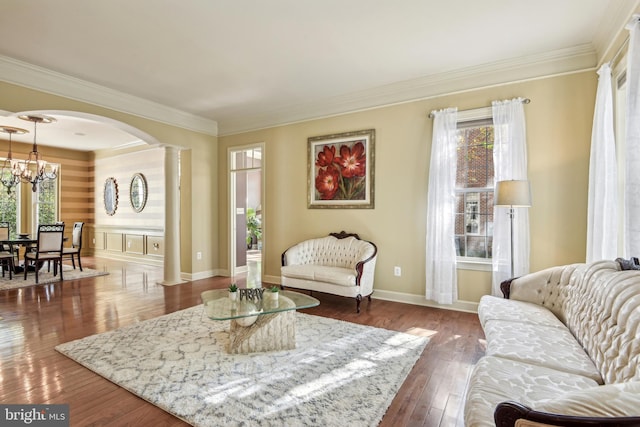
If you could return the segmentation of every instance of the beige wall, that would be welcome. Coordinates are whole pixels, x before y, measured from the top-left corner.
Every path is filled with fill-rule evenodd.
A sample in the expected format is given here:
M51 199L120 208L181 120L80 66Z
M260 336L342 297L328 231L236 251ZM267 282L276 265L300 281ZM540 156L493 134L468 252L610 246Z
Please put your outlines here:
M553 265L583 261L585 252L588 167L591 126L597 78L595 71L591 71L500 86L252 132L218 138L100 107L0 82L0 109L16 112L38 110L69 110L99 115L120 121L142 130L163 143L181 146L181 243L182 271L193 278L204 277L229 269L228 248L228 178L227 147L265 142L264 272L267 279L279 280L280 253L292 244L303 239L342 230L353 231L379 245L379 256L376 277L376 289L387 297L406 296L419 300L424 294L425 211L432 124L427 115L431 110L452 106L464 109L488 106L492 100L524 96L533 101L525 107L527 123L529 171L534 197L531 213L532 248L531 269L536 270ZM370 128L376 129L375 210L307 210L307 137ZM489 273L461 270L459 280L459 299L475 302L490 289ZM395 265L402 266L403 277L392 276ZM195 255L197 251L203 252L203 260L197 261ZM63 213L69 223L75 214Z
M210 275L218 269L218 196L215 181L217 174L217 137L192 131L121 112L3 82L0 82L0 109L11 112L56 110L81 112L109 118L137 128L163 144L177 146L183 149L181 156L186 156L189 160L181 165L182 178L181 185L181 233L180 240L182 260L181 270L189 278ZM197 262L193 261L197 251L203 251L203 259ZM97 190L95 195L101 195L102 182L96 182ZM1 144L0 153L6 150L6 144ZM62 198L67 197L67 193L63 191ZM41 150L46 154L44 145Z
M266 280L279 281L280 253L289 246L304 239L342 230L359 233L361 237L377 244L379 249L375 286L379 294L393 299L418 301L425 295L425 250L427 177L431 146L432 122L427 116L431 110L455 106L461 110L489 106L492 100L521 96L531 98L531 103L525 106L527 125L529 172L533 194L533 206L530 210L531 226L531 271L554 265L584 261L586 236L586 216L590 135L597 80L595 71L590 71L500 86L354 113L219 138L219 189L220 265L228 267L228 169L226 153L229 147L259 142L265 142L265 182L263 267ZM371 128L376 129L375 210L307 209L307 141L308 137ZM490 272L461 271L459 277L459 300L477 302L482 295L490 292ZM393 266L402 266L402 277L393 276Z

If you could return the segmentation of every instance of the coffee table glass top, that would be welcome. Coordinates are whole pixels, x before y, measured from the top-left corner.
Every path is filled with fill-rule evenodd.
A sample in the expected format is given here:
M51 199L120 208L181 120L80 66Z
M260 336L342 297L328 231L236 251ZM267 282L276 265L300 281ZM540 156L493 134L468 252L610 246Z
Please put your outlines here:
M217 320L228 320L287 311L314 307L319 305L319 300L308 295L296 292L279 290L277 300L274 300L271 292L267 289L263 290L262 297L258 297L259 291L253 289L254 295L243 295L242 299L238 289L236 300L231 300L230 293L227 289L218 289L203 292L201 296L207 316L212 319Z

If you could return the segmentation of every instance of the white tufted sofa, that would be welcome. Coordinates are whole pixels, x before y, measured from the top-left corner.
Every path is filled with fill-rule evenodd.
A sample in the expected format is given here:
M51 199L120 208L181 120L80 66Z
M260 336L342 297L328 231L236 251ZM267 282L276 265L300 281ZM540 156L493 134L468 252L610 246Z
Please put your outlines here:
M617 261L601 261L590 264L576 264L551 268L503 283L503 291L508 299L485 296L480 301L478 314L487 339L486 355L476 365L470 378L465 405L465 425L470 426L512 426L526 419L552 425L582 425L589 421L596 425L640 425L640 270L623 271Z
M315 291L356 298L357 306L357 312L360 312L360 304L363 297L367 297L370 301L373 290L374 274L377 255L377 248L375 244L360 239L358 234L341 233L332 233L326 237L312 239L301 242L287 249L282 255L281 280L281 286Z

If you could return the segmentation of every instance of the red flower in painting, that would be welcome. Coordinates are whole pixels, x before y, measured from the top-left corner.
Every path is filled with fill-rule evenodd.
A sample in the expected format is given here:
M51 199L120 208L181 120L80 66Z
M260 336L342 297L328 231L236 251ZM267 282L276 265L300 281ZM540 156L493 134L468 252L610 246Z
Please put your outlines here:
M340 157L336 158L336 162L341 166L341 175L346 178L357 177L365 177L366 161L365 149L362 142L357 142L351 149L346 145L342 145L340 148Z
M336 147L334 146L329 146L325 145L322 151L318 153L317 162L316 160L316 165L320 167L326 167L332 164L334 160Z
M332 167L321 169L319 170L315 180L315 187L320 194L322 200L330 200L334 198L336 193L339 188L339 175L338 170Z
M348 143L323 145L321 150L317 151L315 162L316 171L315 182L316 198L324 200L366 200L366 157L365 140L356 140ZM336 156L336 151L339 151L339 156Z

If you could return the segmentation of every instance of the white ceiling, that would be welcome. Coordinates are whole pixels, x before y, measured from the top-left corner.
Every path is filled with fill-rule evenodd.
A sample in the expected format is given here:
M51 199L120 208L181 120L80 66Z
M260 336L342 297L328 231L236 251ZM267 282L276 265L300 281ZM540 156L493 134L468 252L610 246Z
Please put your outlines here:
M640 2L636 0L283 0L121 0L99 1L73 0L2 0L0 19L0 79L142 115L153 117L148 111L161 112L154 118L173 117L164 121L194 119L198 129L223 135L431 96L512 79L532 78L537 73L554 73L594 67ZM75 145L74 132L87 134L79 149L94 149L90 142L105 125L95 128L81 119L71 120L63 114L55 125L43 125L38 130L39 144L66 138ZM119 135L106 135L107 145L131 142ZM46 126L65 134L48 136ZM19 125L0 118L0 124ZM31 123L23 122L21 127L31 128Z

